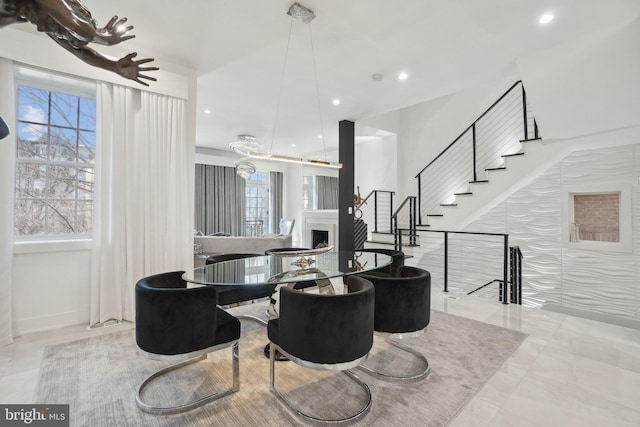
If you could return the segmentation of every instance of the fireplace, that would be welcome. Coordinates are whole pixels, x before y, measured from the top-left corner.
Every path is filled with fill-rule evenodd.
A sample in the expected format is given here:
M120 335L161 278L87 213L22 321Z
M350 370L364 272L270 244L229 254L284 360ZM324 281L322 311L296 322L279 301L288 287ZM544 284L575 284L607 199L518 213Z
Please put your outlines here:
M317 248L318 245L327 246L329 245L329 230L322 230L312 229L311 232L312 240L312 244L311 248Z
M306 219L304 226L304 236L303 247L314 248L320 243L325 243L329 246L335 246L337 242L337 219L329 218L314 218L312 219Z

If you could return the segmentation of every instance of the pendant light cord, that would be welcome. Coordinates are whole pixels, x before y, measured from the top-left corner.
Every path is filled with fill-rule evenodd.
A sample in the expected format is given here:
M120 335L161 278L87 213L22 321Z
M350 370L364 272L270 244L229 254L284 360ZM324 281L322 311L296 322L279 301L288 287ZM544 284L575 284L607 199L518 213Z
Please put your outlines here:
M317 104L320 123L321 137L323 145L324 160L327 161L327 156L326 143L324 135L323 118L322 114L322 110L320 100L320 95L316 63L315 56L314 46L311 28L311 23L308 23L310 43L311 49L311 53L313 65L314 76L316 91Z
M276 112L274 120L273 128L270 147L269 152L271 155L273 152L273 148L279 114L279 110L282 96L283 88L284 81L287 63L288 61L289 49L292 31L293 21L293 16L290 20L290 25L286 48L283 66L282 68L280 85L278 97L276 107Z

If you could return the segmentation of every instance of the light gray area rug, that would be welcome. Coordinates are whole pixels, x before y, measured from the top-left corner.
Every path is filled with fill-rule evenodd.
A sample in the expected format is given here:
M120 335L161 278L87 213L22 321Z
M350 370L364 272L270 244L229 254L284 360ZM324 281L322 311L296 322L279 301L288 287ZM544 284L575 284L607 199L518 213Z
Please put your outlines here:
M150 374L169 363L148 360L138 353L133 329L47 347L36 392L36 404L70 404L70 419L72 426L263 426L305 425L286 410L269 390L269 361L263 355L267 329L253 322L243 320L240 344L240 392L185 414L162 416L145 414L136 407L134 393L140 383ZM431 365L430 375L419 382L404 384L387 383L355 370L372 390L372 407L370 413L356 425L366 426L442 426L450 422L521 343L527 334L432 310L431 322L425 335L401 341L426 355ZM291 362L278 362L276 366L276 385L285 395L321 417L341 416L363 403L364 394L341 373L305 369ZM228 387L231 379L231 349L223 349L201 361L168 375L159 384L150 386L144 396L151 403L175 403ZM402 356L383 340L377 337L368 364L380 364L390 357ZM236 312L263 313L265 305L261 303L231 309ZM418 368L408 363L400 367L408 372Z

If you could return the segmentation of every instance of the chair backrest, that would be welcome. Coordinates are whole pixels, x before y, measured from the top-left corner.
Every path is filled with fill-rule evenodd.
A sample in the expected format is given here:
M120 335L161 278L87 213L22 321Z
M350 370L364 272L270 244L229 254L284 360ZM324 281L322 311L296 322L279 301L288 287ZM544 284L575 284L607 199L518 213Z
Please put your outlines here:
M391 333L405 333L418 331L425 328L429 324L430 316L431 280L429 271L415 267L401 266L399 276L388 276L363 274L360 276L367 279L375 286L375 331Z
M392 262L390 265L380 269L372 271L371 273L374 274L377 272L388 274L392 276L398 276L400 273L400 268L404 265L405 257L403 252L391 249L377 249L379 248L371 249L366 248L359 251L363 252L376 253L381 253L385 255L391 256Z
M217 296L215 288L207 286L195 288L187 288L186 283L182 278L184 271L177 271L149 276L138 281L135 287L136 323L136 340L139 347L146 352L159 355L177 355L204 349L214 345L216 338L215 334L217 318Z
M267 255L276 254L280 252L301 251L310 250L309 248L305 248L287 247L280 247L278 248L272 248L265 251L266 256Z
M279 224L279 234L284 235L288 235L292 234L292 231L295 223L295 219L289 219L281 218Z
M237 253L224 253L222 254L218 254L212 255L206 258L205 262L207 265L225 261L241 259L253 257L257 256L261 256L262 254Z
M309 362L321 364L335 364L353 361L366 355L373 345L374 288L370 282L359 277L352 276L345 279L350 293L337 295L319 295L283 287L280 292L280 315L278 320L279 344L283 350L293 356Z

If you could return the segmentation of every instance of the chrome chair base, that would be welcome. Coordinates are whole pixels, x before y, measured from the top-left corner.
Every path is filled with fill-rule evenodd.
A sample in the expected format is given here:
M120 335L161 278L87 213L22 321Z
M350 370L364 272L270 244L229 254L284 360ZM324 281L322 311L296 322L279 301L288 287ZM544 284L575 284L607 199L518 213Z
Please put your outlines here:
M256 316L250 315L235 315L236 318L241 319L254 321L264 326L267 326L267 320L261 318Z
M164 368L156 372L143 381L141 385L139 386L135 397L138 408L145 412L160 415L166 415L186 412L239 391L239 346L238 341L234 341L214 348L216 350L231 346L232 350L233 374L233 384L231 387L216 393L203 397L191 402L180 405L163 407L148 404L143 401L141 395L143 390L150 382L167 373L207 358L208 353L196 356Z
M430 371L430 366L426 357L419 352L405 345L390 339L385 340L393 346L408 353L409 353L419 359L424 364L424 369L416 374L403 376L393 375L379 371L374 370L368 367L364 363L357 367L362 371L385 381L401 383L408 383L418 381L426 377Z
M276 396L286 407L300 418L306 421L321 425L332 424L348 425L362 419L369 411L371 407L371 392L367 384L365 383L357 376L349 370L340 370L357 384L366 392L367 398L366 404L357 413L345 418L327 420L315 417L304 412L299 408L295 406L283 395L276 389L275 382L275 368L276 352L283 354L291 360L307 368L314 368L325 367L328 365L321 365L308 362L304 363L298 359L286 353L278 346L271 342L270 345L270 374L271 390ZM361 363L360 359L351 364L355 367Z

